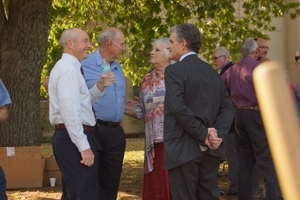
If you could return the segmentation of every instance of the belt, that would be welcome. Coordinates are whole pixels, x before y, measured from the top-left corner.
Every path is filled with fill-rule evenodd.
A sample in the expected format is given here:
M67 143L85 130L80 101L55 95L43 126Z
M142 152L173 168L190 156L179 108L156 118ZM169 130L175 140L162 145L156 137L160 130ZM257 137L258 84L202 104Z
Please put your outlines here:
M110 122L104 121L97 119L97 123L103 125L110 127L115 127L119 125L121 123L119 122Z
M257 106L249 106L251 107L243 106L236 106L236 108L241 109L255 110L259 110L259 107Z
M83 129L88 132L93 133L94 133L94 127L86 125L83 125ZM66 126L63 124L56 124L55 127L55 129L59 130L64 129L66 129Z

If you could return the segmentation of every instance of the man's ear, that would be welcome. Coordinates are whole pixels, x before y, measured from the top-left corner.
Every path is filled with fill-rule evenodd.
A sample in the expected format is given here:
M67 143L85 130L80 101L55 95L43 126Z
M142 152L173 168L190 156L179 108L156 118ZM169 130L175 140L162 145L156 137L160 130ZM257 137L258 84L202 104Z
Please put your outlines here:
M73 49L73 42L74 44L73 40L69 39L68 39L66 43L66 45L67 45L69 49Z
M183 39L181 43L181 46L183 50L186 48L187 48L187 44L186 40Z

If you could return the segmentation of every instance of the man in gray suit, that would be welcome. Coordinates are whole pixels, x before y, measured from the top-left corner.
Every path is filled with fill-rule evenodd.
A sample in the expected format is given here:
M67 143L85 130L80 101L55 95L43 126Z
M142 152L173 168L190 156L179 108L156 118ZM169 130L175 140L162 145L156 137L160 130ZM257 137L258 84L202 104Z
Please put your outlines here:
M169 173L169 178L172 200L200 199L213 200L219 199L219 192L217 183L217 179L219 164L219 157L223 155L224 151L223 141L230 128L234 115L234 109L226 89L218 73L209 65L197 57L201 45L200 32L193 24L181 24L171 28L170 33L170 39L168 47L170 54L169 58L178 62L167 67L165 71L165 79L166 93L165 98L164 142L165 146L164 159L164 165Z

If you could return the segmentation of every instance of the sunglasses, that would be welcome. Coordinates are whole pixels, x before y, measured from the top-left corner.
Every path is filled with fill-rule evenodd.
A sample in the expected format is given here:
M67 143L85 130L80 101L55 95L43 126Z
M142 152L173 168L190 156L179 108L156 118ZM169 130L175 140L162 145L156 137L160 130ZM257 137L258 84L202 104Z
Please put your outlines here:
M297 62L299 60L300 56L295 56L295 61Z

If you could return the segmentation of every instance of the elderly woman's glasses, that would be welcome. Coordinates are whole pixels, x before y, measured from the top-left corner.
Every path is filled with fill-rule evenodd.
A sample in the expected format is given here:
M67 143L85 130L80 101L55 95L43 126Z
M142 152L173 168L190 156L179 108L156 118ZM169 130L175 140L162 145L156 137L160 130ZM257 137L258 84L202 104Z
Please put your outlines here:
M300 56L295 56L295 61L297 62L299 60Z

